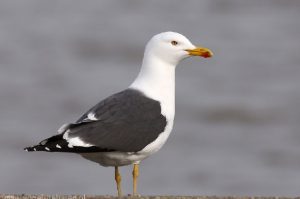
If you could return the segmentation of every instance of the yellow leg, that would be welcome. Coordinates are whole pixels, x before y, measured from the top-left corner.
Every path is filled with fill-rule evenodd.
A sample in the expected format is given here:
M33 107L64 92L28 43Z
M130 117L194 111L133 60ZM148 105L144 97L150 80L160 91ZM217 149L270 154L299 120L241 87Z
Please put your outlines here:
M139 164L134 164L132 175L133 175L133 196L137 196L137 179L139 175Z
M122 196L121 181L121 176L119 172L118 166L115 166L115 180L117 185L118 197L121 197Z

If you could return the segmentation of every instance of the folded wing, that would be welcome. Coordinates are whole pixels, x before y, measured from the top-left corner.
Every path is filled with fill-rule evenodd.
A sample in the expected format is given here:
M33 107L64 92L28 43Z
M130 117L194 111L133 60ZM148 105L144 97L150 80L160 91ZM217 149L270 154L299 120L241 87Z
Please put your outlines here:
M58 152L72 152L79 153L116 151L129 152L136 152L141 150L156 139L164 130L167 123L166 118L161 113L161 107L159 102L149 98L139 91L131 89L128 89L111 96L102 101L92 108L79 119L76 123L63 126L60 130L60 134L47 139L43 141L37 146L26 148L29 151L38 150Z

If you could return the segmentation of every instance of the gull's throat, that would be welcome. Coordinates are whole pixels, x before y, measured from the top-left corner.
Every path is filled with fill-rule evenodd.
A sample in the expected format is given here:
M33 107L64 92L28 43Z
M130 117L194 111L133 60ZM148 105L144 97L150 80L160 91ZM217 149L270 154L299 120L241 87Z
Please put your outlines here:
M142 92L147 96L160 102L161 104L163 114L171 119L175 118L174 117L175 111L175 71L176 65L169 64L155 57L151 56L145 56L143 62L141 69L137 77L134 81L128 88L136 89Z
M130 88L137 89L141 91L148 96L153 98L159 100L162 96L167 95L170 97L174 97L175 87L175 70L176 66L164 62L154 57L145 57L141 69L137 77L134 81L130 86Z

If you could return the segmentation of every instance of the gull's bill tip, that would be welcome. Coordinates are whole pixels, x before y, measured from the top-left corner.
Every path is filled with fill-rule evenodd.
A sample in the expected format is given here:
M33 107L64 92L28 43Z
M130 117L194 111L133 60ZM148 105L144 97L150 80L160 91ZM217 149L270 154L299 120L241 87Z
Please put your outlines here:
M212 57L213 56L213 52L209 49L204 47L197 47L193 49L189 49L185 50L190 54L188 55L195 56L200 56L206 58Z

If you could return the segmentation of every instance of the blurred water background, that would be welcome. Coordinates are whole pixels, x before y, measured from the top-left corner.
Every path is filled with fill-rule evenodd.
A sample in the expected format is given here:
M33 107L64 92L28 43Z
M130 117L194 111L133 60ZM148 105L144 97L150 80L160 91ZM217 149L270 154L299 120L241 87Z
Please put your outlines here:
M195 1L168 0L160 1L117 0L89 1L67 0L2 0L0 4L0 111L0 193L89 194L115 194L113 169L101 167L74 154L26 153L22 149L54 134L61 124L74 121L86 110L103 98L128 86L138 73L142 59L144 45L154 34L168 30L177 31L187 36L194 43L211 48L216 56L212 59L192 58L184 61L177 67L176 82L176 117L174 129L167 143L160 152L144 161L141 165L139 188L140 194L211 195L277 195L294 196L300 194L300 33L300 0L211 0ZM131 193L131 168L126 166L122 170L124 192Z

